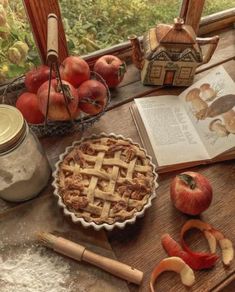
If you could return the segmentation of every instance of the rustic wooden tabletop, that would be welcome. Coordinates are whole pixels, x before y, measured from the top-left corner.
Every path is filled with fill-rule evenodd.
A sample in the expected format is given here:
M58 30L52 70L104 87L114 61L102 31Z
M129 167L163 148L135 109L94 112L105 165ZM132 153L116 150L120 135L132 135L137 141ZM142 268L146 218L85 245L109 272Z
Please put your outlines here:
M179 239L179 232L181 227L188 218L173 208L169 196L169 183L176 173L169 173L159 176L159 186L156 199L154 199L152 207L148 210L143 218L138 219L134 225L127 227L123 230L115 230L109 233L100 232L97 240L97 232L90 230L88 234L84 234L85 241L87 236L90 242L108 250L112 250L118 259L144 272L144 280L140 287L131 284L127 285L130 291L148 291L148 284L151 272L155 265L166 256L160 242L160 236L168 231L175 239ZM185 88L168 88L148 86L143 86L139 79L139 72L133 65L129 65L126 77L118 88L112 92L112 100L108 112L91 128L84 133L85 137L95 133L103 132L121 134L132 139L137 142L141 143L129 109L133 99L148 95L178 94ZM208 177L213 186L214 194L213 201L209 209L201 215L201 219L212 224L226 235L235 243L235 168L234 161L228 161L205 166L195 167L193 171L198 171ZM220 260L212 270L195 272L196 282L190 291L235 291L235 262L228 268L224 267ZM199 68L195 80L199 79L204 76L212 69L221 63L235 82L235 37L233 29L227 29L219 32L220 40L217 50L209 63ZM62 137L41 138L41 142L53 167L60 153L75 140L80 138L80 134L77 133ZM166 273L160 277L156 288L160 291L187 291L175 274ZM3 224L10 212L14 212L33 203L12 204L0 200L0 223ZM192 247L203 246L202 236L198 233L190 234ZM39 205L43 197L50 197L53 191L50 185L34 201ZM82 232L80 226L74 224L74 231Z

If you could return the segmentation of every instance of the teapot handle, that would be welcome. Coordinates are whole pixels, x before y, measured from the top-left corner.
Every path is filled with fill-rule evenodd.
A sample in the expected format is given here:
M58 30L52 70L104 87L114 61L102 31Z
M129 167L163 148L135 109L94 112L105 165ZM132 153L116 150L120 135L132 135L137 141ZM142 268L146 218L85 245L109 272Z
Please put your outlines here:
M204 56L203 54L203 59L201 64L198 66L200 66L210 61L211 58L218 44L219 40L219 36L213 36L215 37L201 38L196 38L197 42L199 46L208 45L209 45L207 50L205 54Z

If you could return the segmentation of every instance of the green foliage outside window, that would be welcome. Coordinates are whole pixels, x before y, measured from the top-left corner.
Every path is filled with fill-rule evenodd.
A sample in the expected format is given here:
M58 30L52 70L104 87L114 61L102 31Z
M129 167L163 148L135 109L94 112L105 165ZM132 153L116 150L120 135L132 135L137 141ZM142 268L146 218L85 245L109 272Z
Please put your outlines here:
M127 40L128 35L132 34L141 35L150 27L158 23L171 23L176 16L178 16L181 0L81 0L60 0L62 15L69 48L70 54L84 55L94 51L114 45ZM21 0L4 0L0 0L0 84L8 79L22 74L40 63L31 32ZM234 0L217 0L209 1L207 0L204 11L204 16L218 11L223 10L234 6Z

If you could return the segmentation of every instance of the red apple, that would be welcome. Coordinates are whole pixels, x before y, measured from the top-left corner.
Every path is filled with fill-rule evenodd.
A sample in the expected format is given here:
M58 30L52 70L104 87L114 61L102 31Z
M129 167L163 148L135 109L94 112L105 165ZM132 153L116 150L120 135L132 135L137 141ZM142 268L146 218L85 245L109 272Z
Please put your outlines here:
M171 199L175 207L182 212L191 215L197 215L206 210L210 206L212 199L212 187L210 183L207 178L200 174L196 172L185 172L176 176L171 183L170 188Z
M81 84L78 90L79 103L78 107L84 112L91 115L95 115L101 112L105 106L107 102L107 90L105 86L100 82L96 80L88 80Z
M51 79L50 95L49 102L48 119L56 121L70 120L70 114L73 119L77 117L79 112L77 107L78 105L78 100L77 91L71 84L66 81L62 81L66 93L66 99L68 110L67 110L64 96L61 87L56 79ZM48 94L49 85L49 81L42 84L37 93L39 99L39 103L40 109L46 117L47 106Z
M90 77L90 70L89 66L86 61L81 58L77 56L68 56L63 62L60 67L60 71L61 77L62 79L67 81L75 87L77 88L81 83L89 79Z
M94 66L94 71L101 75L106 82L109 88L113 88L117 86L122 80L126 71L126 67L125 62L124 62L117 57L112 55L104 55L97 60Z
M36 94L39 88L44 82L49 80L50 67L49 69L49 67L45 65L42 65L37 68L30 71L25 75L25 85L28 91ZM55 74L53 70L52 73L52 78L55 78Z
M25 119L28 123L37 124L41 123L44 121L44 117L42 113L39 108L39 101L37 95L33 93L26 92L22 94L21 94L17 100L16 105L16 106L21 112Z

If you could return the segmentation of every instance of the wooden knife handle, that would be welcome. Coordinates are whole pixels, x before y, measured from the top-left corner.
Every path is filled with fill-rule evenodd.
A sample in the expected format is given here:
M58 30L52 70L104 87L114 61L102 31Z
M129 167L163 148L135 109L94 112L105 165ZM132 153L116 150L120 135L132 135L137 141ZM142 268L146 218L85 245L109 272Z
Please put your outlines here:
M57 62L58 58L58 20L56 15L52 13L51 12L48 16L47 36L47 63L53 63Z
M83 251L82 261L83 260L96 266L116 276L136 284L141 284L143 277L143 272L136 269L118 261L99 255L88 250Z

